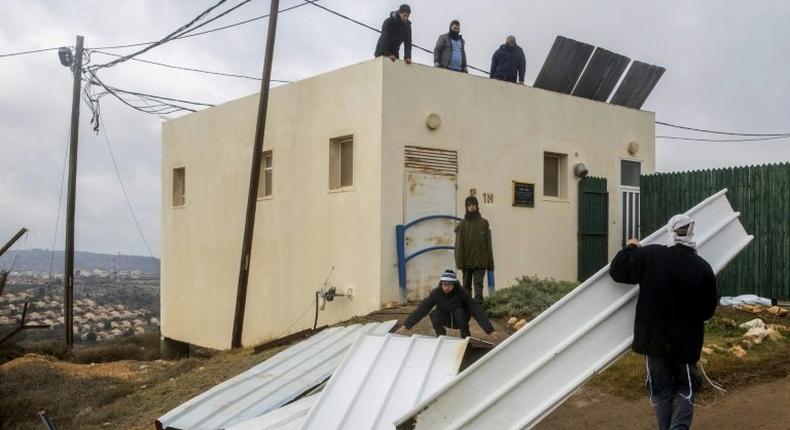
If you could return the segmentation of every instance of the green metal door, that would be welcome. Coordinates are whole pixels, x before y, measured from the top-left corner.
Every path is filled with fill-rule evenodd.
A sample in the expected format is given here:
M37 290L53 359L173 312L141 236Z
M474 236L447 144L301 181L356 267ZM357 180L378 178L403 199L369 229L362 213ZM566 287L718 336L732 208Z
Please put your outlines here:
M606 178L584 177L579 182L578 245L578 281L583 281L596 272L608 263L608 195Z

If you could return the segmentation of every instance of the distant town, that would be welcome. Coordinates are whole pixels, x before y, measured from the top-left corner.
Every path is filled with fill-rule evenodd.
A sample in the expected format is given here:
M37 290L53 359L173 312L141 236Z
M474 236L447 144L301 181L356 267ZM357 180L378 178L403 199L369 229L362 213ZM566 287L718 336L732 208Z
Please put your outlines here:
M152 332L159 332L159 274L136 269L128 270L98 267L75 270L74 315L74 341L88 344ZM27 330L18 336L20 343L63 338L63 274L37 270L16 270L9 273L3 293L0 297L0 335L7 333L19 324L26 301L28 305L25 323L29 325L47 325L48 329Z

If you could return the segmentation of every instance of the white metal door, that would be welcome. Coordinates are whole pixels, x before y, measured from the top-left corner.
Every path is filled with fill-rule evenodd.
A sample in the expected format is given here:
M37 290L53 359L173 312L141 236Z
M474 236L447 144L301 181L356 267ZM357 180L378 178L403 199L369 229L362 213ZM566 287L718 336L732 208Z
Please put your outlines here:
M407 169L404 180L404 215L404 224L430 215L456 215L456 176L421 172ZM438 280L442 272L447 269L454 269L454 252L450 250L436 250L421 255L409 261L406 266L407 278L407 300L417 300L426 297L429 291L438 284ZM405 252L407 256L425 248L436 246L453 246L455 240L454 229L457 222L447 219L430 219L408 228L405 232Z

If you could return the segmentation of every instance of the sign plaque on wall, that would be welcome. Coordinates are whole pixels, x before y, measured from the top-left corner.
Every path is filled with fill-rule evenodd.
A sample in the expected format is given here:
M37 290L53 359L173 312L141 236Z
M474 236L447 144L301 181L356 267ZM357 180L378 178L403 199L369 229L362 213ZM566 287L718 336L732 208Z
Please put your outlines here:
M534 184L530 183L521 182L513 181L513 207L534 207Z

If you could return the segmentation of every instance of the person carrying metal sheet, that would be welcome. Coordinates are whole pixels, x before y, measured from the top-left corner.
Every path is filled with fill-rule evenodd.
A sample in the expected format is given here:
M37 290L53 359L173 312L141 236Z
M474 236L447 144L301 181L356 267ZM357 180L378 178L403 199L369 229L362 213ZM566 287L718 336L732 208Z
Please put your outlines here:
M463 272L463 286L470 295L472 294L472 284L474 284L474 299L480 303L483 303L483 279L487 271L494 271L494 263L491 232L489 222L481 216L477 199L473 196L468 196L465 201L466 214L464 218L456 228L455 255L456 267Z
M526 62L525 55L522 48L517 45L515 37L511 35L506 37L506 43L500 46L493 55L490 71L490 78L506 81L523 84L525 79L525 72Z
M404 59L407 64L411 64L412 58L412 38L411 23L409 19L411 12L410 6L406 4L402 4L398 10L391 12L389 17L383 22L381 33L374 52L374 57L386 56L393 61L399 58L400 45L404 44Z
M436 336L446 335L446 328L459 329L461 338L471 337L469 323L472 315L483 330L495 340L499 341L503 338L494 328L479 303L472 299L468 292L461 287L454 271L446 270L441 276L439 286L433 289L430 293L407 318L396 334L405 334L429 313Z
M615 281L630 284L639 284L639 295L637 301L632 350L646 356L647 382L650 394L650 401L655 410L659 429L664 430L688 429L691 425L694 409L693 399L701 384L697 366L703 343L705 321L714 315L718 299L715 275L710 265L696 253L696 244L694 240L694 221L686 215L676 215L670 219L667 227L668 245L649 245L641 248L637 239L628 240L626 247L616 255L610 265L609 274Z
M448 32L439 36L436 43L434 51L434 66L460 72L468 73L465 46L465 41L460 33L460 22L454 19L450 24Z

